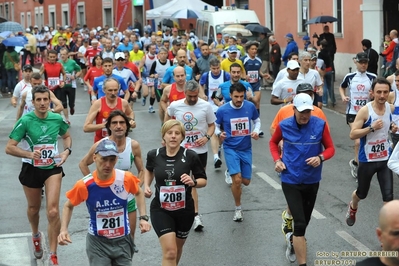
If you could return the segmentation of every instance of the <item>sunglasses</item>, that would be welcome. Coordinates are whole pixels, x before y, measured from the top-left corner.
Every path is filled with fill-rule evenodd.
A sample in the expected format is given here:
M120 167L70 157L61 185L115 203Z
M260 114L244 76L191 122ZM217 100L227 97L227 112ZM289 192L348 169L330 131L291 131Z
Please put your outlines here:
M122 58L118 58L118 59L115 60L117 61L124 61L126 60Z

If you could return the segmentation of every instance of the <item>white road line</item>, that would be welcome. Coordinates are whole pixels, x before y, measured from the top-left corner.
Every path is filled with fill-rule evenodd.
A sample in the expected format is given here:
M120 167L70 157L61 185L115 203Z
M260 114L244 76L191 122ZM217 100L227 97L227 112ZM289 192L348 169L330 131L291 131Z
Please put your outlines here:
M281 185L265 173L263 172L257 172L256 174L262 179L275 189L278 190L282 190ZM320 212L315 209L313 209L312 216L316 219L326 219L326 217L320 213Z
M256 174L262 179L275 189L277 190L281 190L281 185L275 181L269 176L266 173L262 172L257 172Z
M357 250L367 252L371 251L370 249L357 240L348 233L345 231L336 231L337 234L346 241L357 249Z
M0 235L0 239L9 238L16 238L27 237L31 237L32 235L32 233L30 232L26 233L22 233L6 234L2 234Z

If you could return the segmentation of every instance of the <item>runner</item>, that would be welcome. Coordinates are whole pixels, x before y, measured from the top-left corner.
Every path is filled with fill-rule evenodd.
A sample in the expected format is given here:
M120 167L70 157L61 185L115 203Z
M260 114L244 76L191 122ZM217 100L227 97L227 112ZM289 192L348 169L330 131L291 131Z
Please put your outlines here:
M213 109L210 103L204 100L198 98L200 87L198 83L192 80L185 83L184 90L185 98L171 102L167 109L165 116L165 121L172 119L172 117L181 122L184 126L186 131L184 140L181 144L182 147L195 151L199 157L204 170L206 170L207 158L207 153L208 149L207 144L210 140L215 130L215 123L216 118L214 114ZM194 202L195 215L193 227L195 231L202 231L204 226L199 212L198 195L197 191L194 187L192 190L192 195Z
M158 237L162 250L162 265L178 265L183 251L183 247L193 223L195 214L194 207L194 203L191 194L192 187L198 188L205 187L207 183L207 177L198 155L194 151L183 148L179 145L185 138L185 130L183 124L176 120L169 120L163 124L161 131L165 146L148 152L144 180L144 191L147 198L152 196L151 184L155 176L155 196L151 202L150 209L151 222ZM189 175L192 173L193 178Z
M300 68L298 76L298 78L303 80L305 84L306 83L311 84L311 85L314 89L314 98L318 98L318 96L322 96L323 94L323 82L321 77L318 71L310 68L311 62L311 54L307 52L301 52L299 55ZM314 105L318 105L319 104L314 101Z
M179 50L176 57L177 61L177 65L172 66L167 69L162 81L162 88L165 88L175 82L174 77L174 69L178 66L183 67L185 71L185 77L187 81L192 79L193 77L193 72L192 68L186 65L186 54L184 50Z
M325 121L317 117L311 115L311 110L314 110L313 104L313 100L307 93L301 93L295 96L293 103L294 116L283 120L277 127L272 137L269 142L271 154L275 163L275 171L280 172L282 189L288 206L294 220L294 227L293 232L289 232L285 235L287 244L286 256L291 263L298 259L298 265L306 265L306 246L305 233L310 220L316 199L322 172L322 166L324 161L329 159L334 155L335 151L334 145L328 128ZM284 140L284 151L280 158L279 143ZM309 138L309 135L314 136Z
M141 233L148 232L151 227L148 221L149 217L146 214L146 208L144 194L139 185L140 180L135 176L129 172L122 171L114 168L118 161L118 149L114 141L104 139L97 146L94 153L93 160L96 164L96 170L92 173L90 173L76 183L73 188L66 193L68 199L64 205L62 216L61 229L58 238L59 245L66 245L72 242L68 230L69 225L74 207L85 201L90 216L88 232L86 239L86 252L91 266L106 265L131 265L134 252L133 245L133 240L130 234L129 219L127 214L128 208L128 193L135 194L137 201L140 214L140 225ZM107 203L112 202L111 206Z
M11 104L14 108L18 106L16 105L21 103L21 98L24 91L26 88L26 90L32 87L30 83L32 72L33 74L33 69L31 65L25 65L22 69L22 75L23 79L19 82L17 84L14 89L12 98L11 99Z
M148 51L145 55L141 60L139 65L139 69L142 69L142 106L146 106L146 98L151 92L151 97L155 99L154 80L154 79L149 76L150 71L153 64L157 59L156 50L156 45L151 43L148 47Z
M389 81L390 75L387 79L391 84L391 91L388 98L388 103L393 104L395 108L394 112L392 114L392 120L397 126L399 123L399 71L398 69L394 74L393 75L393 81ZM391 139L393 144L393 148L395 148L399 140L399 132L392 133L391 131ZM398 63L398 68L399 69L399 64Z
M82 41L83 45L82 45L79 47L77 56L79 59L79 66L81 67L82 71L82 76L85 77L87 72L87 68L86 61L84 56L88 47L89 47L89 39L85 38ZM87 90L87 85L85 82L84 87L85 85L84 89ZM94 66L95 66L95 64L91 64Z
M241 68L241 78L246 79L246 72L242 62L239 58L238 60L237 57L240 58L237 55L238 50L236 46L234 45L231 46L230 45L227 51L228 53L228 57L224 59L221 63L221 69L227 72L231 71L230 70L230 66L235 63L237 63Z
M91 132L95 132L94 138L94 142L96 142L103 138L108 136L108 132L105 127L107 119L110 113L114 110L122 110L130 119L130 124L131 128L136 128L136 123L134 120L134 113L126 100L117 97L119 89L119 81L112 77L110 77L103 82L103 88L105 96L95 101L90 108L84 124L83 131L86 133ZM107 58L103 60L109 60Z
M115 53L115 67L112 71L112 74L118 76L122 77L126 85L130 88L133 87L135 89L137 80L135 76L131 70L129 68L125 67L125 62L126 58L124 53L122 52L119 52ZM123 91L119 91L121 98L124 94L125 93ZM128 91L129 95L128 101L129 100L130 102L130 91Z
M96 55L93 59L93 66L89 68L89 69L84 77L85 86L89 89L87 89L89 96L90 100L90 104L92 101L92 94L94 82L94 79L103 75L104 74L102 65L102 61L103 61L100 55Z
M64 102L64 95L62 89L65 85L66 77L66 73L61 63L57 62L57 52L54 50L48 50L48 61L42 65L39 71L40 75L44 75L44 80L45 84L55 95L61 102ZM60 78L62 73L62 79Z
M115 142L117 146L119 154L118 157L118 161L114 168L125 171L130 171L134 162L137 170L137 176L140 181L139 186L141 187L144 180L144 169L142 160L140 143L128 137L128 133L130 128L129 117L120 110L115 110L110 113L106 123L106 127L109 137L106 138ZM128 201L128 215L129 219L130 233L133 239L135 234L137 217L136 216L136 201L133 194L129 194ZM96 148L102 140L94 144L86 155L80 162L79 167L84 176L88 175L90 171L88 166L94 162L93 157ZM135 246L136 253L137 252L136 245Z
M72 141L68 131L68 124L65 123L60 115L48 111L50 104L50 92L47 87L40 85L32 89L32 99L34 107L34 111L26 114L19 119L9 137L10 139L6 146L6 153L13 156L24 158L24 160L19 177L20 183L22 184L27 201L28 208L27 213L31 227L35 258L40 259L43 257L42 234L39 230L39 215L41 204L41 190L45 185L46 197L46 208L48 224L49 252L49 261L50 265L58 265L57 250L57 236L60 230L59 205L59 198L62 178L64 175L62 166L71 153L71 149ZM29 143L29 150L24 150L16 145L24 139ZM62 136L63 144L63 152L58 152L58 135Z
M85 52L84 55L85 63L88 67L92 67L93 59L95 55L99 55L101 53L102 49L99 47L98 46L99 43L97 39L92 39L91 42L91 46L87 47Z
M226 164L232 180L227 182L232 184L231 189L235 203L235 211L233 221L239 222L243 221L243 216L241 204L242 184L246 186L250 184L252 172L252 149L251 138L257 140L259 137L259 132L261 125L258 113L254 104L244 99L244 95L246 91L245 86L240 83L235 83L230 87L231 95L231 101L218 109L216 113L216 127L215 134L223 141L223 145ZM252 129L251 120L254 124ZM221 130L222 126L223 132Z
M62 90L64 95L62 100L64 100L63 105L64 110L63 111L66 122L70 125L68 110L68 104L69 106L71 115L75 114L75 102L77 85L75 80L80 77L81 73L81 69L79 65L73 60L68 58L68 51L65 47L60 50L61 60L58 62L61 63L66 74L66 79L65 85Z
M359 110L369 102L370 98L370 90L373 82L377 75L367 72L368 62L368 58L366 53L362 52L358 53L354 59L356 66L356 72L347 74L341 84L339 89L341 98L343 102L347 104L346 111L346 121L352 131L353 128L353 123ZM349 164L351 171L352 177L357 180L358 156L360 142L360 138L354 138L354 159L349 160ZM348 93L348 96L345 94Z
M357 189L352 193L351 198L346 215L346 222L348 226L354 226L356 219L356 215L358 208L358 204L361 200L366 198L370 187L371 180L374 174L378 174L377 175L384 204L393 200L393 178L392 173L387 165L390 154L390 148L389 133L390 129L394 134L397 130L397 126L392 121L391 113L394 112L395 107L387 102L390 90L390 83L384 78L376 78L371 85L371 95L374 100L361 107L356 116L351 127L350 139L360 139L360 146L358 156L359 163L357 168L358 184Z

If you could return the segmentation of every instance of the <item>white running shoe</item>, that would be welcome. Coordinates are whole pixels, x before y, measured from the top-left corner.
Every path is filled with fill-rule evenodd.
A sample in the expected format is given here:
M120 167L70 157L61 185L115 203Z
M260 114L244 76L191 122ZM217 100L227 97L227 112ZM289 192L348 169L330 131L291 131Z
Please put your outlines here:
M242 210L236 210L233 218L233 221L238 222L242 222L243 220Z
M226 169L225 174L225 181L228 185L232 185L232 179L230 175L229 174L228 169Z
M201 215L196 215L194 219L193 227L195 231L202 231L202 230L204 226L201 219Z
M291 232L289 233L287 233L286 236L287 247L286 252L286 258L292 263L296 261L296 257L293 245L293 239L292 241L293 233Z

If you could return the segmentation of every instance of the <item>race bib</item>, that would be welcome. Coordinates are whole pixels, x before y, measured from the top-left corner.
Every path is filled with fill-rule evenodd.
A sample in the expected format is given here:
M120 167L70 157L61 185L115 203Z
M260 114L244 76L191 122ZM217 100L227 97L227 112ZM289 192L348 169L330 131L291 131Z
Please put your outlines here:
M367 155L369 160L380 159L382 159L388 157L388 153L389 145L388 141L385 139L381 140L378 140L374 142L368 142L366 146L367 148Z
M354 100L354 105L353 107L355 111L359 111L362 107L366 105L368 101L368 98L362 98Z
M99 236L103 236L110 239L120 237L125 235L124 218L125 216L123 208L115 211L96 212L96 219L97 235Z
M154 78L151 78L147 77L147 86L152 87L154 86Z
M159 195L160 199L161 207L166 210L171 211L179 210L180 209L185 208L185 193L186 193L184 185L177 185L175 186L161 186Z
M158 90L162 90L162 86L161 88L162 82L162 78L158 78L157 88Z
M188 149L197 147L199 146L196 142L198 139L202 137L202 135L200 131L197 131L193 132L186 132L186 138L185 136L186 142L184 145L184 147Z
M257 71L248 71L247 74L249 77L248 83L249 81L249 83L253 83L258 82L259 78L259 72Z
M71 78L72 74L66 74L66 82L65 80L66 84L71 84L72 83L72 79Z
M102 136L103 138L108 136L107 128L103 128L102 131ZM107 119L103 118L103 123L106 122Z
M87 65L91 65L93 61L94 57L88 57L88 60Z
M41 158L37 160L33 160L33 164L35 167L46 166L52 165L54 161L55 151L55 146L52 144L40 144L34 146L34 151L40 151L41 155Z
M234 137L245 136L250 135L249 121L248 117L244 117L240 118L236 118L230 119L231 131L231 136Z
M58 77L50 77L52 78L48 78L48 85L49 89L53 89L58 86L60 85L60 78Z

